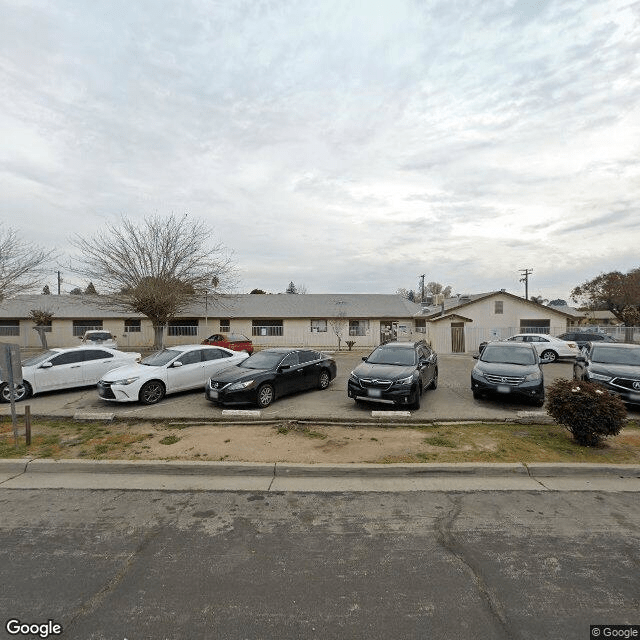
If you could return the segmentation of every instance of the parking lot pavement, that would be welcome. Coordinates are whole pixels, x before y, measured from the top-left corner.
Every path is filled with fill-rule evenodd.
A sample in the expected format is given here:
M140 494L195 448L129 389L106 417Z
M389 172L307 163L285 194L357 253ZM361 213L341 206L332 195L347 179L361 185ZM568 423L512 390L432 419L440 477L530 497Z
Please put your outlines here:
M95 388L86 388L81 390L46 393L17 404L18 415L24 414L24 406L29 405L32 415L67 417L101 414L117 418L211 420L219 421L245 419L241 417L236 418L206 400L202 390L168 396L156 405L146 406L135 403L122 404L107 402L99 397ZM420 409L411 413L410 420L503 420L516 419L523 411L545 416L544 410L520 403L503 400L474 400L470 388L470 372L475 362L470 354L439 356L439 381L437 390L425 391ZM355 422L372 420L372 411L387 413L390 420L395 407L370 402L357 404L347 396L346 389L350 372L368 352L335 352L339 373L327 390L302 393L276 400L271 406L259 412L262 419L302 419L335 420ZM572 362L557 362L544 366L546 386L558 378L572 378ZM10 404L0 404L0 415L10 415ZM629 415L640 417L640 411L632 410ZM233 409L254 407L228 407Z

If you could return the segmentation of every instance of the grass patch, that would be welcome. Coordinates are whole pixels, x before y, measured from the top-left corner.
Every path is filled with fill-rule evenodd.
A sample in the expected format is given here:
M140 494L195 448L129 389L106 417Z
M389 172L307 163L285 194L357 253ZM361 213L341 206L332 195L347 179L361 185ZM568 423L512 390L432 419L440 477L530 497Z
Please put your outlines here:
M326 439L328 435L315 431L311 430L307 425L299 425L296 423L290 423L283 425L279 425L275 427L277 434L286 435L292 432L297 433L310 438L317 439Z
M163 438L159 441L160 444L167 445L171 445L176 443L180 441L182 439L179 437L174 435L170 435Z

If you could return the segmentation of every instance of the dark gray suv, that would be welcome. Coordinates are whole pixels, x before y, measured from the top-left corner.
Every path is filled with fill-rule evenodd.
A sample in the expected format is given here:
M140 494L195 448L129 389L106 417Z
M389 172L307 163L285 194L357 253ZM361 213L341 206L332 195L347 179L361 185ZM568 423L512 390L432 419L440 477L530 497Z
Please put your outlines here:
M423 341L412 343L392 342L379 346L351 372L348 382L348 396L358 401L363 400L407 406L418 410L423 391L428 388L436 389L438 380L438 367L437 354Z

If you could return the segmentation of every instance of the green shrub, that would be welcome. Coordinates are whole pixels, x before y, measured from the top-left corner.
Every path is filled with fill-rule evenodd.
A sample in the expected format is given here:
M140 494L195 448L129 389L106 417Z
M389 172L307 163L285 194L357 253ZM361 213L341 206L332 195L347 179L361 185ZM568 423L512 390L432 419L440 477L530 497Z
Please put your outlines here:
M559 379L552 384L547 390L547 413L558 423L566 427L580 445L593 447L598 446L605 437L619 434L626 418L626 408L620 397L609 392L600 385L588 382Z

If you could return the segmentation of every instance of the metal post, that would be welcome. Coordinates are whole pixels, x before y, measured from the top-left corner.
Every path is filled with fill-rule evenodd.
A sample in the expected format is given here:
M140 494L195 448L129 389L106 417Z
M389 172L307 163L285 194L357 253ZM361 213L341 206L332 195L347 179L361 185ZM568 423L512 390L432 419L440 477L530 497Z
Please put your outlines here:
M8 370L8 383L10 391L10 396L11 410L15 448L18 448L18 430L15 403L15 388L13 370L13 364L11 350L7 350Z
M25 431L26 445L29 446L31 445L31 424L30 407L28 404L25 408Z

